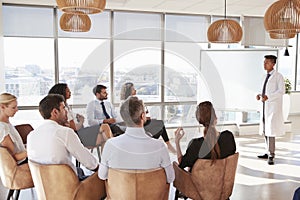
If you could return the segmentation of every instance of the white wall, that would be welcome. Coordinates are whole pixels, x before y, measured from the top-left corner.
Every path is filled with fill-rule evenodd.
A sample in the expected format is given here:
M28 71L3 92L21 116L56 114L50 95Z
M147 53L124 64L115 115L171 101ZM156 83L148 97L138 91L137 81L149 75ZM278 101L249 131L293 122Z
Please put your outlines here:
M5 77L4 66L4 53L3 48L4 50L3 37L3 23L2 18L3 20L2 15L2 0L0 0L0 17L1 15L0 20L0 92L2 92L5 90L5 86L4 79L5 81L4 75Z
M290 94L290 105L288 121L289 119L292 123L292 132L299 132L300 130L300 98L300 94L299 92L295 92Z

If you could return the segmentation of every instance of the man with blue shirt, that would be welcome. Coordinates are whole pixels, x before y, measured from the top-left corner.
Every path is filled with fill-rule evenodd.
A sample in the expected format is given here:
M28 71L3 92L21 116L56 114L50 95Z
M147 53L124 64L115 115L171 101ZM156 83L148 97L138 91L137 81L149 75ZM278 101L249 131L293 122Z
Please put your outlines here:
M98 85L93 88L93 92L96 98L96 99L92 101L87 104L86 115L87 113L87 119L89 126L93 126L105 123L109 124L109 125L114 136L120 135L120 134L124 133L125 126L124 128L118 125L116 122L117 115L113 106L109 101L106 101L108 95L107 90L106 92L107 87L103 85Z

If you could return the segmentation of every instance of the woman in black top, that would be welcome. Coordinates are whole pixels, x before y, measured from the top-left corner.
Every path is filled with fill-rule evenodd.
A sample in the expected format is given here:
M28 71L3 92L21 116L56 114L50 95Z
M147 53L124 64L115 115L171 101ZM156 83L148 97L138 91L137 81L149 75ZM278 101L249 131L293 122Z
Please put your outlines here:
M216 130L215 126L217 123L217 118L212 103L207 101L201 103L197 106L196 115L197 121L204 126L204 137L196 138L192 140L189 144L187 149L185 155L182 155L180 144L181 139L185 134L182 128L178 128L175 132L175 140L177 152L177 156L180 168L190 167L190 172L192 168L197 159L201 158L204 159L211 159L213 163L216 159L220 159L225 158L230 155L234 154L236 150L236 146L233 134L227 130L220 133Z

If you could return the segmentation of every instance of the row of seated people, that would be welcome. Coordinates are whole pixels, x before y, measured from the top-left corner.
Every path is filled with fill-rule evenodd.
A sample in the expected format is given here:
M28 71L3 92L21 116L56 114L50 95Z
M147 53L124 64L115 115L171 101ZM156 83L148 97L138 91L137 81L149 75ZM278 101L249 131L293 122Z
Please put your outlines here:
M71 108L66 101L71 98L71 91L66 83L59 83L50 88L49 94L59 94L64 96L66 108L68 112L68 121L66 125L70 127L77 132L82 142L86 146L95 146L99 145L104 142L108 138L112 136L117 136L124 133L126 128L123 122L117 122L117 114L113 105L108 101L107 102L108 95L106 86L102 85L96 85L93 89L93 93L95 96L95 100L93 100L87 104L86 113L89 127L84 128L83 125L84 121L84 117L79 114L75 115ZM147 133L157 140L161 135L169 149L172 153L176 152L174 147L171 144L163 121L161 120L152 119L152 120L148 117L146 122L144 126ZM134 87L133 83L125 83L122 87L120 97L121 103L130 96L136 95L136 91Z
M0 118L1 124L0 135L0 145L6 147L20 165L26 162L27 155L30 161L42 164L66 164L70 166L78 176L79 180L89 179L82 172L81 168L76 168L72 161L72 155L87 168L95 172L97 171L99 179L106 180L108 176L108 172L109 168L123 169L151 169L160 167L164 169L168 184L174 181L175 176L167 148L162 141L153 139L147 134L144 128L144 124L147 120L143 101L134 96L126 99L122 104L120 110L121 115L127 127L125 133L119 136L107 140L102 155L102 159L100 164L90 152L85 148L74 130L66 126L68 119L64 96L56 94L49 94L39 102L39 110L42 116L45 120L43 124L29 134L27 140L27 153L24 146L20 137L14 128L9 122L9 118L14 116L17 111L17 104L16 97L10 94L5 93L0 95L0 101L1 109ZM218 159L224 158L235 153L236 149L234 138L231 132L227 131L219 133L215 127L217 120L213 106L210 102L203 102L198 105L196 113L196 117L200 124L204 125L204 137L194 139L190 142L185 155L181 154L180 141L184 134L183 128L178 128L175 132L175 139L178 161L181 168L188 167L190 171L198 158L202 158L211 159L213 164Z

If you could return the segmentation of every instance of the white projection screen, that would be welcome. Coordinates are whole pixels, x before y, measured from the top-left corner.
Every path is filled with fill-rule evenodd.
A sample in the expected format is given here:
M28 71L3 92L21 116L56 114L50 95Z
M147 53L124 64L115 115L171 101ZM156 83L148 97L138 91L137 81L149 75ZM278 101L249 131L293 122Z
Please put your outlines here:
M244 50L201 50L200 55L200 70L210 91L211 96L216 108L224 110L229 110L248 111L259 110L261 104L255 98L257 94L261 92L262 83L265 72L263 65L264 59L264 55L278 55L278 50L271 49L251 50L246 49Z

